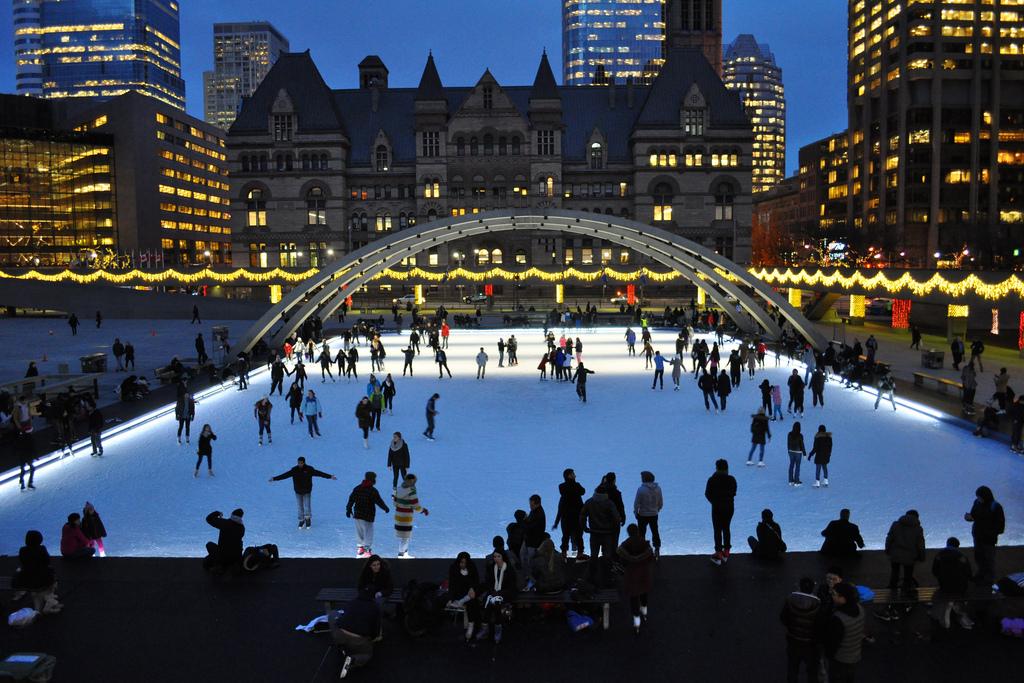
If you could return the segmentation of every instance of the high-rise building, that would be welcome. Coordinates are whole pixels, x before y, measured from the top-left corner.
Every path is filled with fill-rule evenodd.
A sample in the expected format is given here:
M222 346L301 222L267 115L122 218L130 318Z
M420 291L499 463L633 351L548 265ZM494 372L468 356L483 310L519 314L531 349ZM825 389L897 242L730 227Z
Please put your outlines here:
M701 50L718 74L722 75L722 0L665 0L665 49L690 48Z
M17 64L17 87L19 94L34 94L49 98L81 97L110 98L129 92L141 92L183 110L185 103L185 88L180 69L179 18L178 3L174 0L128 0L99 2L95 0L13 0L15 53Z
M755 138L753 149L753 189L754 193L768 190L785 177L786 103L781 70L767 44L759 44L751 34L742 34L725 49L723 71L723 79L726 87L738 93L751 118Z
M663 53L664 31L663 11L665 0L564 0L562 12L563 36L563 84L568 85L601 85L613 79L623 82L628 78L645 83L652 81L664 62Z
M281 53L289 50L288 40L268 22L214 23L213 40L214 70L204 72L204 117L207 122L227 130L237 115L243 98L251 95Z
M848 0L849 215L861 254L882 252L884 261L920 266L977 264L1009 267L1020 263L1020 245L1024 243L1024 80L1024 6L1017 0L941 0L917 2Z

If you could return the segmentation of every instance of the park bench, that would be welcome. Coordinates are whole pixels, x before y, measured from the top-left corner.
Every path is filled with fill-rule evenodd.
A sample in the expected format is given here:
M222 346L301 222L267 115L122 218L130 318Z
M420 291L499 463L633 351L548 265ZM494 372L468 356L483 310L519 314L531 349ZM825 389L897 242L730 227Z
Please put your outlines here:
M932 605L939 590L938 586L922 586L909 591L886 588L872 589L874 593L873 599L865 604L882 606L882 608L874 611L875 616L884 621L895 621L906 615L917 605ZM979 587L971 586L966 595L956 597L956 602L972 603L1002 600L1005 596L1001 593L993 592L986 587Z
M610 589L597 590L593 595L583 599L573 596L568 590L557 593L520 592L510 603L510 607L523 607L547 604L556 604L582 606L602 606L602 627L607 630L610 626L610 607L612 603L617 603L621 600L618 591ZM323 604L326 615L330 616L336 605L355 600L358 592L352 588L322 588L317 595L315 600ZM445 612L452 615L462 615L464 626L468 625L468 616L463 608L446 608ZM390 604L400 604L402 600L401 592L396 590L384 600Z
M924 387L925 381L934 382L936 390L940 393L946 394L950 393L950 387L954 387L961 396L964 387L961 382L921 372L913 372L914 381L914 385L918 387Z

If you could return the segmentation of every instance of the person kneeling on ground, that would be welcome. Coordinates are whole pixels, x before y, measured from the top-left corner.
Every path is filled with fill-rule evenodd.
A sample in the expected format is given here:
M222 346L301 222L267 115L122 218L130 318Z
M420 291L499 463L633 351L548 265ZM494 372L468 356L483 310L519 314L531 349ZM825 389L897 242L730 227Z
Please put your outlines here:
M986 429L990 431L999 429L999 416L994 399L987 401L982 414L977 423L977 428L973 433L974 436L987 437Z
M242 519L244 511L239 507L233 511L229 519L225 519L220 511L211 512L206 518L207 523L219 530L218 543L209 542L205 545L209 555L204 559L204 568L216 571L240 567L242 560L243 540L245 529Z
M773 512L769 509L764 509L761 514L762 518L756 528L756 537L747 537L754 557L764 560L778 560L787 548L786 544L783 540L780 526L773 518Z
M79 513L70 513L66 524L62 527L61 544L61 554L66 559L72 560L90 558L95 554L95 550L92 546L90 541L81 530L80 525L81 517Z
M278 547L274 544L266 544L259 546L251 546L245 549L242 558L242 566L245 571L250 572L255 572L264 569L276 568L279 564L279 552Z
M566 586L566 575L565 560L561 553L555 551L554 543L549 537L541 542L531 561L530 568L530 579L534 590L539 593L557 593L563 591Z
M496 643L501 642L502 634L501 615L504 604L513 600L517 593L516 573L507 556L504 552L496 550L492 555L493 562L485 573L480 594L466 605L468 619L470 623L466 633L466 641L471 643L474 629L478 624L482 624L476 637L477 640L484 640L489 636L490 626L494 624L494 638Z
M358 593L357 599L347 604L343 611L336 612L329 621L332 639L339 646L344 658L339 678L346 678L351 669L363 667L369 663L373 655L373 643L381 631L381 617L380 608L369 589Z

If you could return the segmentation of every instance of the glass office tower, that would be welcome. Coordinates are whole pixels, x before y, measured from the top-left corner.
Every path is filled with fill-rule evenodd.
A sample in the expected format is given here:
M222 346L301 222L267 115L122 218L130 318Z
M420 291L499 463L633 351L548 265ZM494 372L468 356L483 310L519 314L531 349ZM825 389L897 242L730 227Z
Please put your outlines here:
M18 65L18 92L22 94L38 94L48 98L81 97L111 98L129 91L140 92L182 109L185 105L185 89L180 69L179 20L178 3L173 0L13 0L16 61Z
M268 22L245 22L241 23L220 23L214 25L214 70L204 72L204 117L207 122L227 130L235 119L243 98L251 95L281 54L289 50L288 40Z
M664 40L663 0L563 0L563 83L567 85L582 85L603 84L613 77L620 83L631 77L637 82L649 82L657 75L663 62L662 47Z

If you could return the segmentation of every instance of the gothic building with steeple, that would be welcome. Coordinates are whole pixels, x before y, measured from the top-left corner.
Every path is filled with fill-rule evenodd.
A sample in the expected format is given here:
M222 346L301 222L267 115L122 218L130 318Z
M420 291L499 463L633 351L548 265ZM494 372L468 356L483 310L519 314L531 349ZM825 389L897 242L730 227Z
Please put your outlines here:
M441 218L499 209L553 207L625 217L662 227L744 263L750 258L752 128L742 105L698 49L670 50L660 76L649 86L618 83L586 88L558 86L545 53L530 86L502 85L488 69L472 87L445 86L433 56L428 56L418 88L397 88L388 83L388 69L376 55L360 62L359 89L332 90L323 80L309 52L283 54L255 92L244 103L229 133L227 145L232 184L232 235L235 266L318 266L384 235ZM631 251L597 240L550 233L507 233L443 245L415 257L420 267L492 267L634 266L640 263Z

